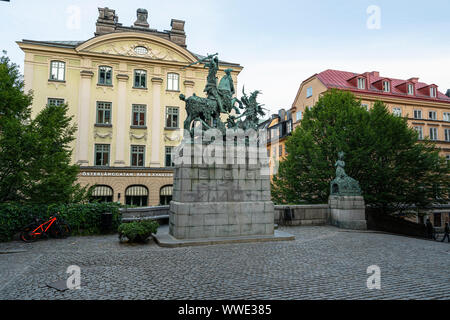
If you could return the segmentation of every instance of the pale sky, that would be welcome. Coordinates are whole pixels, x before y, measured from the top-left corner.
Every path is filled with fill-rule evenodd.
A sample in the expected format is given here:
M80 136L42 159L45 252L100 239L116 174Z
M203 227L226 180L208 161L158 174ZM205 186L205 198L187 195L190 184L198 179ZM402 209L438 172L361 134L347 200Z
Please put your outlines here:
M24 55L15 42L22 39L41 40L87 40L93 36L98 12L97 8L106 6L116 10L120 23L128 27L136 21L136 8L146 8L149 12L150 28L169 31L171 18L186 20L187 49L203 55L218 52L220 59L241 64L244 68L238 79L240 97L242 85L249 91L257 89L261 90L260 102L274 113L280 108L290 108L301 82L312 75L327 69L335 69L360 73L368 71L380 71L383 76L404 79L419 77L420 81L437 84L440 91L445 93L450 87L450 0L423 1L411 0L340 0L291 1L239 0L218 1L214 0L127 1L61 0L57 1L43 0L37 1L11 0L7 2L0 1L0 50L6 50L12 61L23 67Z

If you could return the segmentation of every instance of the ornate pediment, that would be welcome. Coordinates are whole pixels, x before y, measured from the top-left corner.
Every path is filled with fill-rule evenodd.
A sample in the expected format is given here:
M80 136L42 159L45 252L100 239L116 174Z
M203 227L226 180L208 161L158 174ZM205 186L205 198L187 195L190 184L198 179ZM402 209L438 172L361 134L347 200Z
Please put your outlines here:
M150 41L140 40L122 40L120 41L111 41L88 48L84 51L106 54L125 56L137 57L155 60L173 61L180 62L189 62L186 58L172 49L159 44L154 43Z

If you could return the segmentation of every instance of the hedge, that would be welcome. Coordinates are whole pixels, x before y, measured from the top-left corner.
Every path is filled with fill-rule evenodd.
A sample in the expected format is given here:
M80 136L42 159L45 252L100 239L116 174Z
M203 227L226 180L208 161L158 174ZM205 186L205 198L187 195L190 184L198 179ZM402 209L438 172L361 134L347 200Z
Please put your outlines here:
M0 203L0 242L12 240L13 236L25 226L34 221L34 217L47 219L59 211L61 217L70 227L72 231L72 235L91 235L100 233L101 221L101 214L105 212L111 212L113 215L112 219L113 231L116 231L121 221L121 215L119 211L120 204L114 203L96 203L74 204L52 205L32 205L13 203Z
M126 223L122 223L118 228L119 235L123 235L127 237L130 242L145 242L152 233L156 234L159 226L158 222L150 220L144 220L142 221L138 221Z

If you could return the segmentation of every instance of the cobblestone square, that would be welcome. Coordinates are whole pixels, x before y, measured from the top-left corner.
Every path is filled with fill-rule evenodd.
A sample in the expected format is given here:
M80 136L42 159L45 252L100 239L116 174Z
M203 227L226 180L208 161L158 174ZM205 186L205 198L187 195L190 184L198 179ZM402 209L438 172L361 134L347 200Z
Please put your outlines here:
M0 299L277 299L450 299L450 244L373 232L348 232L329 226L316 227L284 227L279 229L296 235L296 241L234 244L169 249L159 247L153 242L143 245L120 244L116 235L80 237L72 237L62 240L43 240L30 244L19 242L0 243L0 291ZM71 265L78 265L81 269L81 289L60 292L45 285L51 282L67 279L66 268ZM369 290L365 284L369 275L365 272L370 265L378 265L381 270L381 290Z

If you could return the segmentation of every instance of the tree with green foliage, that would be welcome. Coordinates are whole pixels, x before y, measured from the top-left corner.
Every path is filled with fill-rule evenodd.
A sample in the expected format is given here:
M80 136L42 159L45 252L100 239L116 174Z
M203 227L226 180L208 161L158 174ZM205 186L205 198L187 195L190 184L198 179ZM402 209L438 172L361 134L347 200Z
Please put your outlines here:
M287 158L280 163L278 173L273 177L272 194L274 202L281 204L318 203L327 203L330 191L330 183L335 177L335 164L339 151L345 151L346 171L349 176L359 181L366 203L386 213L402 212L412 205L423 208L435 203L445 203L449 201L450 182L448 165L433 142L426 139L418 142L418 133L407 125L407 119L391 114L382 102L376 102L371 110L367 111L351 92L332 90L322 96L312 109L305 111L303 120L286 142Z
M85 198L86 189L79 186L76 182L79 166L71 164L71 153L70 144L74 139L76 128L72 123L72 118L67 115L68 109L67 105L60 106L48 105L32 120L31 115L32 93L24 93L24 82L16 64L11 63L7 57L3 56L0 60L0 202L16 201L34 203L65 203L81 201Z

